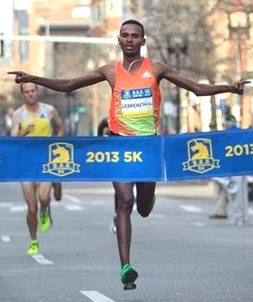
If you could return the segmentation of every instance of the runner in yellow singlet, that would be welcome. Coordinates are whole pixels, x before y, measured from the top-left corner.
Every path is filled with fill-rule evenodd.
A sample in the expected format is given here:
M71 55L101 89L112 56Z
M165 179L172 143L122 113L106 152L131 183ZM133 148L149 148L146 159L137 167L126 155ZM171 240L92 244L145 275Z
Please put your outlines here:
M33 137L40 136L45 137L52 136L53 132L53 122L56 126L56 135L61 137L64 133L64 125L56 109L52 106L38 101L38 88L36 84L32 83L21 83L20 88L25 104L15 110L12 116L12 123L11 136L28 136ZM50 207L50 198L52 186L52 183L48 182L22 182L21 185L24 197L28 207L26 219L30 234L31 240L27 252L30 255L34 255L39 253L39 243L37 237L37 227L38 223L41 232L47 232L51 225L51 219L49 211ZM38 205L40 205L39 224L37 218L38 210Z
M244 85L251 81L239 81L229 85L202 84L182 76L173 68L169 65L147 58L143 58L140 51L142 46L146 44L145 34L143 25L138 20L127 20L121 24L118 40L118 42L123 54L123 61L104 65L82 76L70 79L51 79L28 74L22 71L12 71L8 73L16 76L15 80L17 83L24 82L32 82L57 91L68 92L104 81L107 81L112 90L112 97L108 120L109 127L111 134L118 135L132 136L145 135L156 135L159 117L161 97L159 85L163 79L192 92L199 96L213 95L226 92L238 94L243 94ZM121 264L120 277L125 289L132 289L136 288L135 281L138 276L137 270L133 268L130 262L131 234L132 236L131 215L134 203L134 186L136 186L136 203L138 213L143 217L149 216L154 204L155 182L114 182L113 184L118 203L117 210L117 224L116 228L119 252Z

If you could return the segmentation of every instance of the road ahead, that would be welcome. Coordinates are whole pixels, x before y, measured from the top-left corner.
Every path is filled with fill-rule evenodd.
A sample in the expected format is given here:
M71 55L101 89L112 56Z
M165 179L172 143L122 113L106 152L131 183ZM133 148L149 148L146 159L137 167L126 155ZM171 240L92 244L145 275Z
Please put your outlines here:
M134 232L132 242L132 262L139 272L136 291L124 291L119 280L119 260L115 235L109 231L113 210L113 192L110 184L68 183L64 184L63 199L60 203L53 201L52 208L54 223L53 228L46 234L38 233L42 253L36 257L27 256L26 251L29 240L28 232L25 222L26 208L18 183L0 183L0 206L0 302L7 302L158 302L253 302L253 203L250 204L250 225L243 227L232 227L228 221L209 220L208 215L212 212L214 205L212 189L211 185L159 185L157 192L157 201L154 211L149 218L143 219L134 211L132 217Z

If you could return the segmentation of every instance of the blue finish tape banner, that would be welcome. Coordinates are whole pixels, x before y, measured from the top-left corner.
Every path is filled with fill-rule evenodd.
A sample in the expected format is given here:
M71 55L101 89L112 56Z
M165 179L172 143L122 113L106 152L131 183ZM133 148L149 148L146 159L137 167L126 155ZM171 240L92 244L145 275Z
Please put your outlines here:
M171 181L197 179L235 175L253 175L253 130L234 130L162 136L134 137L60 137L42 138L0 137L0 181L147 181Z
M164 146L165 150L166 180L198 179L223 176L240 175L248 175L253 174L253 130L239 130L208 132L166 136Z
M158 136L137 138L131 137L65 137L35 138L28 137L24 138L18 137L0 137L0 181L90 181L159 181L164 179L164 167L162 157L162 138Z

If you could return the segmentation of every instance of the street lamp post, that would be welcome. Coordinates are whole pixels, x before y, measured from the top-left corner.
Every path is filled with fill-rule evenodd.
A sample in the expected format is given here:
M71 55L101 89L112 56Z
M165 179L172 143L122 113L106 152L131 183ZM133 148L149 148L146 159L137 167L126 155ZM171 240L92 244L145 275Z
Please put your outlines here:
M250 15L253 11L253 6L251 1L246 1L236 6L230 3L227 3L228 27L230 40L234 42L233 43L235 48L235 72L236 80L240 80L245 76L246 68L246 43L250 36ZM244 96L238 96L238 114L241 118L241 122L242 126L247 125L247 121L246 115L248 110L247 110Z
M246 12L239 11L235 12L229 12L228 15L228 23L229 35L230 39L234 39L235 43L235 56L236 70L237 80L241 79L243 70L242 61L242 43L243 43L245 39L249 38L250 23L249 22L249 14Z
M175 60L175 64L177 72L181 71L180 70L181 56L183 54L187 54L187 44L185 40L184 40L180 37L175 37L169 41L168 45L169 45L167 49L168 51L169 56L174 55ZM180 93L180 89L177 85L176 88L176 97L175 99L177 111L176 124L176 132L179 133L181 129L181 104Z
M71 135L75 134L75 122L73 116L74 109L75 97L74 92L68 92L66 93L67 103L68 105L66 117L67 127L67 133L69 136L73 136Z
M5 54L4 49L4 40L1 39L0 42L0 57L4 57ZM0 37L3 36L3 33L0 33Z

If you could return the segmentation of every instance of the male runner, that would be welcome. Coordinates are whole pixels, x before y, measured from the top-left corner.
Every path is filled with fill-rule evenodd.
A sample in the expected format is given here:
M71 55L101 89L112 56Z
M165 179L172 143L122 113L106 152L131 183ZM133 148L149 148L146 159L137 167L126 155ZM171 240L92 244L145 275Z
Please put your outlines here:
M22 106L15 110L12 116L12 124L11 135L14 136L52 136L53 130L52 123L54 122L56 126L56 135L61 137L64 133L64 125L56 109L52 106L38 101L38 86L30 82L20 84L20 89L25 102ZM48 182L22 182L21 185L24 197L28 207L26 219L30 234L31 240L27 252L28 255L34 255L39 253L39 243L37 239L37 226L38 222L37 218L38 210L38 203L40 204L39 227L41 232L47 232L51 225L49 209L50 205L50 196L52 187L52 183Z
M141 57L141 48L146 42L143 24L135 20L128 20L122 23L119 34L118 41L123 53L123 60L119 62L104 65L95 70L77 78L67 79L51 79L28 74L22 71L13 71L8 73L16 75L15 82L32 82L57 91L68 92L104 81L108 82L112 90L112 96L108 119L109 128L112 135L135 136L141 135L145 136L150 135L156 135L159 118L161 96L159 85L162 79L169 81L180 87L193 92L198 96L214 95L227 92L239 94L243 93L244 84L249 83L249 81L239 81L231 85L224 85L202 84L196 82L182 76L170 66L160 62L154 61L148 58ZM132 289L136 287L134 283L139 274L132 266L130 262L130 250L132 229L131 226L131 214L134 202L134 185L136 185L136 200L137 210L141 216L146 217L150 214L154 204L155 182L150 182L114 182L113 184L118 201L117 216L117 235L119 252L121 264L120 276L125 289ZM136 93L145 97L136 97Z

